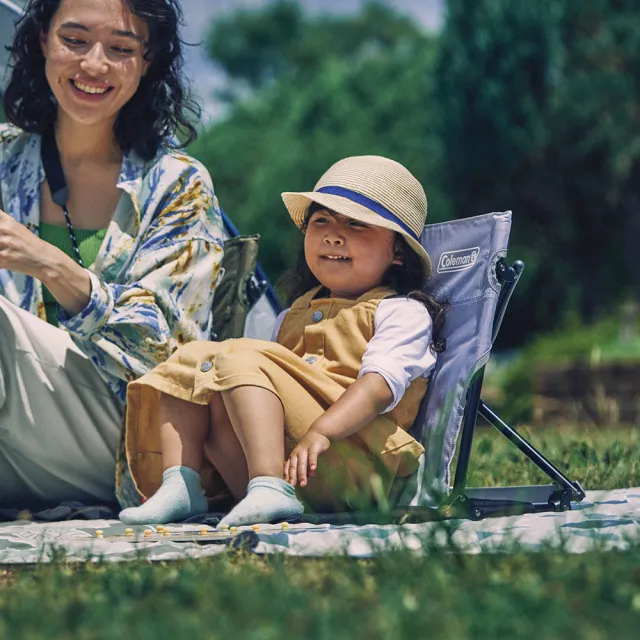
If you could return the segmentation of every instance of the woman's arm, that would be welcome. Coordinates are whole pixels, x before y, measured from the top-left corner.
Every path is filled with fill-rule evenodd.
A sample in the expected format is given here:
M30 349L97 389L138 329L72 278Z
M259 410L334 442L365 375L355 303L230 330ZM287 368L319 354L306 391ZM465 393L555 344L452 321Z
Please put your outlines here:
M88 304L74 316L61 310L59 316L60 323L79 342L82 349L96 365L123 381L133 380L168 358L177 346L192 340L209 338L210 311L223 253L222 220L208 175L194 163L164 192L152 222L136 241L137 247L126 266L126 272L118 284L103 282L93 272L87 271L91 280L91 294Z
M201 164L185 155L167 154L146 175L136 178L132 203L136 220L120 220L128 227L113 244L105 243L97 260L108 265L100 278L36 235L29 226L0 210L0 268L41 280L52 292L60 304L59 321L93 362L115 380L110 385L123 398L126 384L168 358L179 344L209 337L211 305L220 270L223 240L222 221L209 174Z
M28 229L6 213L0 210L0 267L37 278L49 289L59 303L69 314L74 315L84 308L89 302L91 291L91 282L88 272L58 248L42 240Z

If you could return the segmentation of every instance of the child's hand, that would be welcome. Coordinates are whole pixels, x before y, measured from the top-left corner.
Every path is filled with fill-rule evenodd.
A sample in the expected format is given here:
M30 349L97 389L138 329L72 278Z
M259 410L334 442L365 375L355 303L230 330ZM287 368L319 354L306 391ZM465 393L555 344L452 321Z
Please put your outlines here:
M285 462L284 471L284 479L294 487L298 481L302 488L307 485L307 478L315 476L317 466L318 456L328 450L332 442L325 436L316 432L309 431L298 443L291 453L289 459Z

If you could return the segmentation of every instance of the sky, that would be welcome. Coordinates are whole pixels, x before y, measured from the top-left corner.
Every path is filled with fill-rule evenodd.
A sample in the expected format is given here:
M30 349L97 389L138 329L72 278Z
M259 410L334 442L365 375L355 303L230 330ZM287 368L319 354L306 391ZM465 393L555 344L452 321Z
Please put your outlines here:
M223 116L223 105L214 98L215 90L224 87L224 76L207 57L203 46L192 46L185 49L185 71L193 89L203 106L203 117L205 125ZM216 17L241 9L258 9L268 4L271 0L181 0L185 21L183 36L186 41L195 44L203 42L210 25ZM398 11L412 17L426 30L438 30L443 23L445 0L383 0ZM329 12L334 13L352 13L361 9L366 0L297 0L303 7L312 14ZM0 15L0 40L7 37L9 32L6 23L6 14ZM16 4L25 4L26 0L11 0ZM0 55L0 66L3 61Z

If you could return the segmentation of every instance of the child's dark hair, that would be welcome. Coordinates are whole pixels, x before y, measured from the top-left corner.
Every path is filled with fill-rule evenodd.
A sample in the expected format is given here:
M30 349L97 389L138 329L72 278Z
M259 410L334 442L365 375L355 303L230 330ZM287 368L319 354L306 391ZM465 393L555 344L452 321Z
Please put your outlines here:
M448 304L436 301L433 297L425 293L424 288L427 281L427 275L425 265L401 235L397 233L397 242L396 249L403 255L403 263L399 265L392 265L385 274L381 284L392 288L399 294L416 300L422 303L428 310L433 322L433 346L436 351L444 351L445 343L441 336ZM308 291L320 284L309 268L305 259L304 244L301 243L295 268L287 271L278 282L278 289L282 291L288 304ZM309 207L301 230L305 232L311 216L317 211L325 209L322 205L313 202Z
M124 5L136 16L144 20L149 28L149 40L146 44L145 59L150 62L148 71L141 81L136 93L120 112L115 123L115 136L122 151L132 150L145 160L151 160L162 146L183 147L195 140L197 132L192 120L200 118L200 108L188 95L182 70L182 41L177 30L183 19L179 0L123 0ZM4 107L7 121L30 133L42 134L53 125L56 115L56 103L45 75L45 61L40 42L41 36L49 31L50 24L62 0L29 0L23 16L17 23L15 38L10 48L12 72L4 96ZM175 136L180 131L185 139L180 143Z

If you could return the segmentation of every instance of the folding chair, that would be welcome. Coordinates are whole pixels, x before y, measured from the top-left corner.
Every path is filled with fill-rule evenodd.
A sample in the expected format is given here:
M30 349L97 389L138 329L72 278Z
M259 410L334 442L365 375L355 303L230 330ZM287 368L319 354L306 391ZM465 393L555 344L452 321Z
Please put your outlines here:
M340 514L305 514L303 520L316 523L369 522L405 517L416 520L456 518L481 519L485 517L568 510L573 502L581 501L586 496L579 482L570 480L512 427L507 424L481 398L484 371L510 299L524 268L523 262L517 260L509 267L506 256L511 224L511 212L495 213L430 225L425 228L421 241L431 256L434 267L426 291L435 298L449 305L443 335L445 350L439 354L429 387L411 432L426 448L416 483L403 493L400 506L386 513L356 512ZM478 414L495 427L531 461L548 476L552 483L538 486L471 488L466 486L473 439ZM269 304L276 315L282 306L258 266L259 290L268 292ZM459 452L454 479L451 485L451 468L458 441ZM272 323L265 316L266 332L270 334Z
M492 516L567 510L573 501L581 501L586 495L579 483L570 480L514 429L503 421L481 398L484 370L511 296L524 268L523 262L515 261L510 267L505 260L511 224L511 212L489 214L427 226L421 240L433 260L434 269L427 288L433 297L450 305L443 332L446 348L440 355L412 433L425 446L424 466L417 491L407 502L408 507L426 507L435 510L433 517L481 518ZM466 484L474 433L478 414L495 427L553 482L539 486L468 488ZM460 443L454 481L451 486L451 467L458 439Z
M257 261L260 235L241 235L223 210L221 211L225 241L222 265L222 277L217 285L212 307L212 323L211 340L221 340L245 336L269 340L278 313L282 310L282 306L272 287Z

